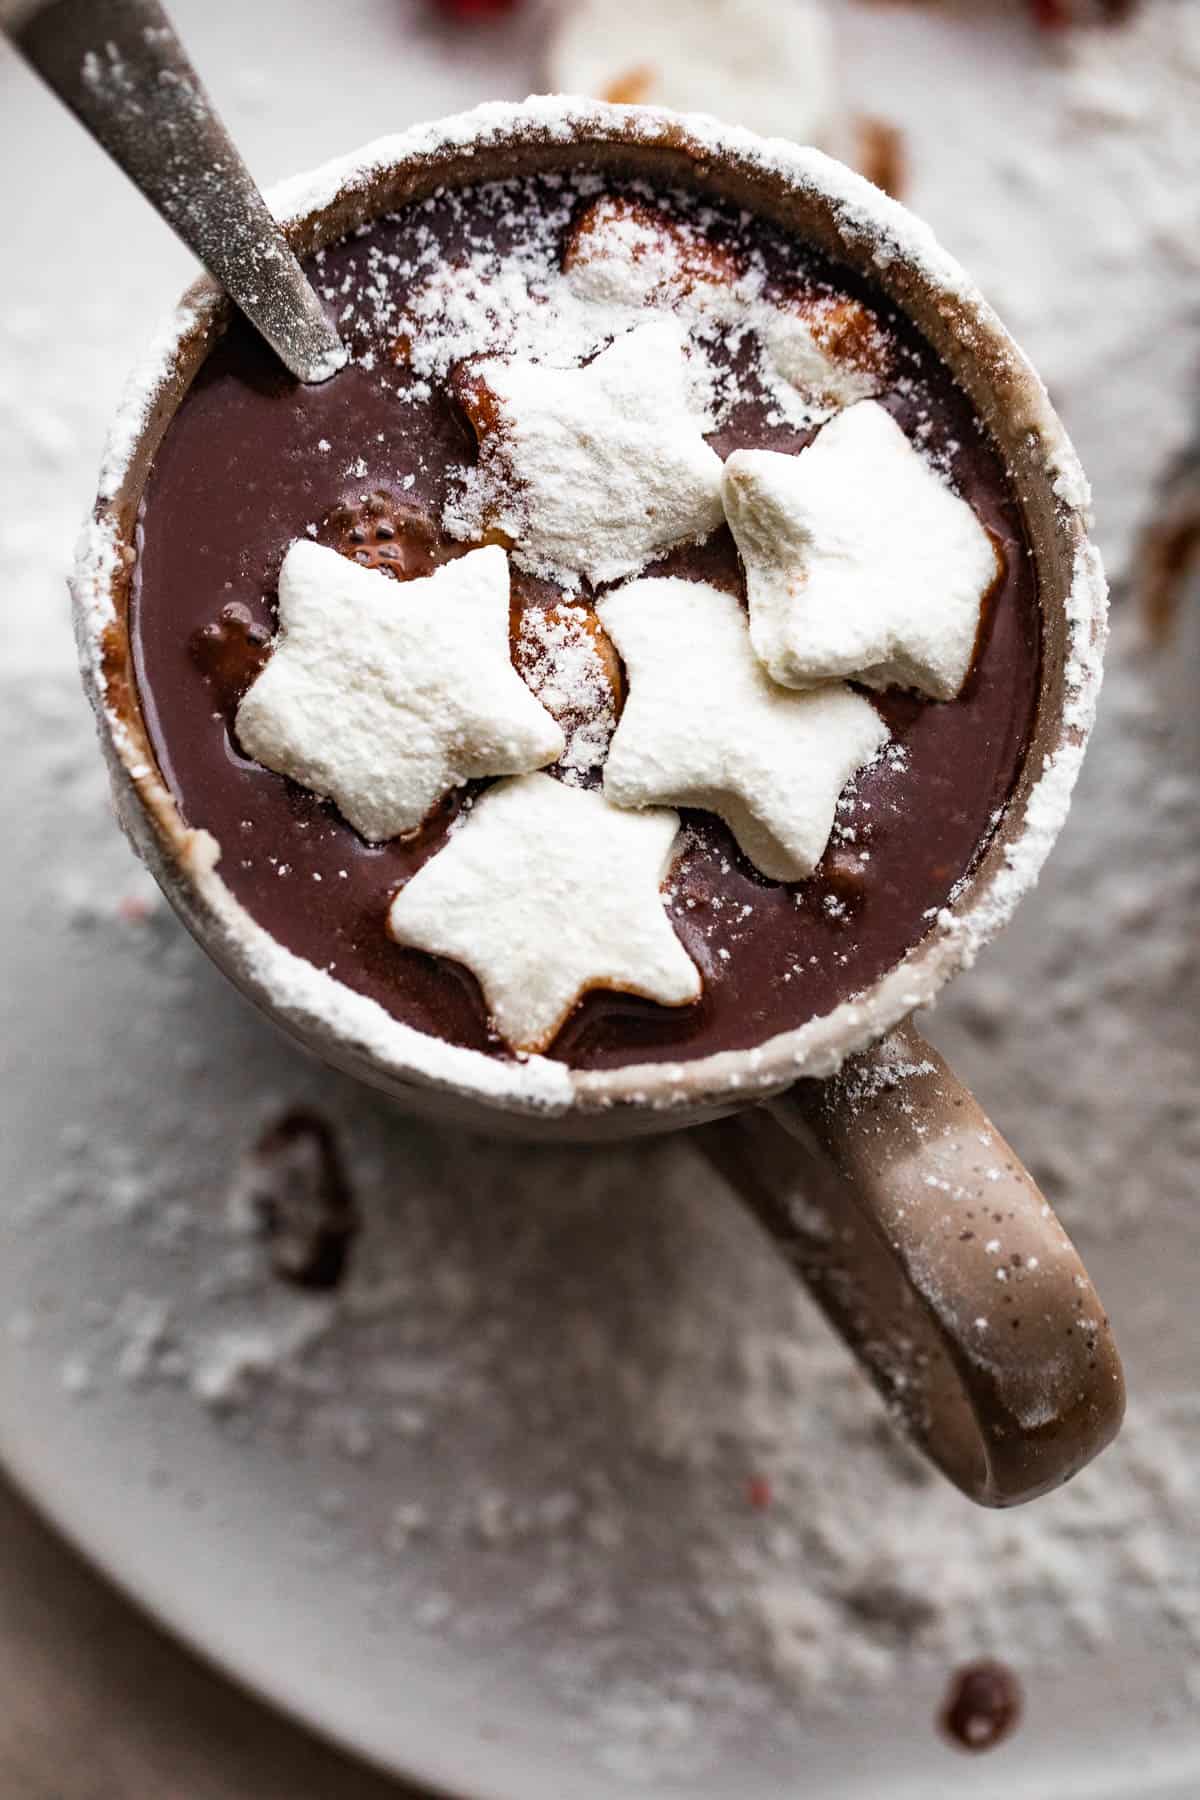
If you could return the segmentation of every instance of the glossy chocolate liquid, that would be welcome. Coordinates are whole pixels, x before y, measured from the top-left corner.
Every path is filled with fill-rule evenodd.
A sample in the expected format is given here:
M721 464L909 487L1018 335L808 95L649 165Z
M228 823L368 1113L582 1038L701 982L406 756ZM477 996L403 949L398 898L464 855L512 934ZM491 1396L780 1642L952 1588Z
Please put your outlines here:
M420 383L396 356L395 308L386 295L389 281L401 293L431 249L451 261L483 242L503 252L585 205L568 178L482 186L416 205L321 253L311 270L356 358L327 385L299 387L239 318L211 354L160 445L144 494L131 622L141 700L160 767L186 821L218 838L223 879L251 914L280 942L417 1029L495 1055L508 1053L491 1028L476 980L463 968L393 944L384 927L391 896L440 845L464 795L450 795L415 840L368 847L332 807L240 754L232 726L238 700L267 654L279 565L290 541L306 533L404 579L463 549L440 533L442 505L477 450L449 382ZM704 978L701 1000L678 1009L602 990L584 997L548 1053L583 1069L696 1056L761 1043L864 989L921 939L990 836L1019 768L1033 720L1041 650L1035 572L1002 463L966 399L922 340L868 285L767 224L708 209L703 227L718 246L759 256L774 294L847 294L869 305L891 340L894 376L880 400L941 464L1004 550L1004 574L987 607L973 671L960 699L941 704L898 693L871 697L892 728L894 748L846 789L827 856L809 881L784 885L763 880L712 816L685 812L686 845L669 884L668 914ZM740 446L798 451L812 434L783 423L742 349L717 348L710 355L737 371L741 396L710 440L723 456ZM733 541L723 529L705 546L672 552L653 571L713 580L745 597ZM551 585L515 578L514 610L555 604ZM687 215L694 202L663 194L653 204Z

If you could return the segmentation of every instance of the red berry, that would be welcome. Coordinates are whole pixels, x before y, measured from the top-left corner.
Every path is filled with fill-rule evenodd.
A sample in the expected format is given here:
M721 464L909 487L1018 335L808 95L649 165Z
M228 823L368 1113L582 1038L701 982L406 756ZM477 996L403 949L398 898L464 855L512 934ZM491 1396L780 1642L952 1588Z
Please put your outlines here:
M514 10L519 0L433 0L436 10L456 20L467 21L497 17Z
M747 1484L747 1497L752 1508L756 1510L766 1510L772 1505L772 1489L768 1478L763 1474L752 1475Z
M1106 24L1113 25L1119 24L1131 18L1140 0L1028 0L1034 21L1041 29L1049 31L1061 30L1070 25Z

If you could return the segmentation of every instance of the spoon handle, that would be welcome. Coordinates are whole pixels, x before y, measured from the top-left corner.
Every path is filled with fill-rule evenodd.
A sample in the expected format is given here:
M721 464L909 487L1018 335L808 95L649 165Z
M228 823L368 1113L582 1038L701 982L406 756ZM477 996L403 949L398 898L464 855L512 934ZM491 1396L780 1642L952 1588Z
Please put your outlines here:
M0 10L16 47L188 245L301 381L320 382L345 362L345 349L239 154L220 121L162 6L155 0L21 0Z

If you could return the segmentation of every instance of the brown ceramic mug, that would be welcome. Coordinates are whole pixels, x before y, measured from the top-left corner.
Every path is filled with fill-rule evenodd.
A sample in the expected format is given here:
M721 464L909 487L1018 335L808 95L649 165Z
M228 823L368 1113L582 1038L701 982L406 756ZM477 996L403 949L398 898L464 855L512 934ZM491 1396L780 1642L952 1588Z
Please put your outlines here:
M1043 649L1035 726L1017 781L994 834L925 938L859 996L752 1049L602 1071L508 1064L422 1037L286 951L249 917L220 879L219 845L185 824L154 760L134 678L128 615L138 502L160 439L228 316L227 303L209 281L197 283L129 392L73 581L85 682L97 711L121 821L185 922L237 985L308 1048L428 1117L543 1139L606 1140L688 1127L779 1244L916 1440L963 1492L988 1505L1016 1504L1067 1480L1115 1435L1124 1405L1121 1368L1097 1294L1050 1206L971 1096L908 1021L1000 926L1034 879L1062 821L1090 724L1104 634L1105 583L1088 535L1086 483L1039 379L979 294L908 211L821 154L662 112L553 100L490 108L379 143L275 196L291 242L303 254L438 188L570 166L633 175L734 201L867 274L916 325L967 392L998 445L1017 493L1038 574Z

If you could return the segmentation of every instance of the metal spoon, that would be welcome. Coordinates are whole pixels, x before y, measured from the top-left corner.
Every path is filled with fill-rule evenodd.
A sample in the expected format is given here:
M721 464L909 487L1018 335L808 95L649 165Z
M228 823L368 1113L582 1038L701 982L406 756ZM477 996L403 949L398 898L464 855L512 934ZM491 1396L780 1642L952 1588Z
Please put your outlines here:
M188 245L301 381L320 382L331 376L347 360L343 345L214 109L163 8L151 0L0 0L0 21L17 48Z

